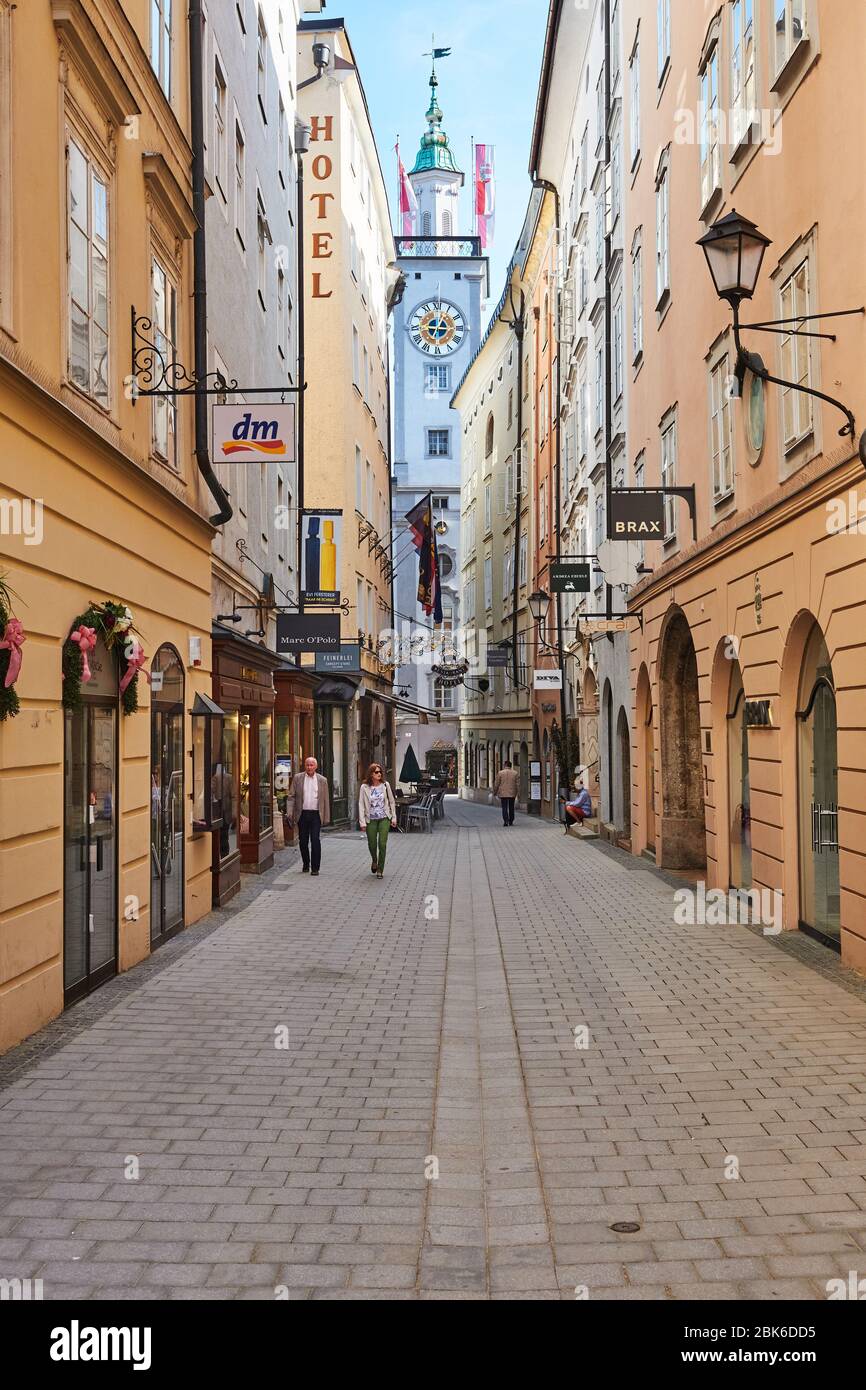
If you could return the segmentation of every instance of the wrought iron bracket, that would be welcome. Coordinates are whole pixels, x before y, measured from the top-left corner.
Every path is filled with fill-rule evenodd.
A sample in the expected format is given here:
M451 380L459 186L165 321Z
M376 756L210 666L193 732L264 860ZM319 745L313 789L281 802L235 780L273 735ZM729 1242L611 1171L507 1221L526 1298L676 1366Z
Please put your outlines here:
M253 387L241 386L236 379L227 380L219 371L200 377L188 371L184 364L167 356L170 345L149 317L137 314L134 305L131 310L131 373L126 383L133 405L139 398L220 397L236 394L286 398L286 394L299 394L300 387L285 383L272 387Z

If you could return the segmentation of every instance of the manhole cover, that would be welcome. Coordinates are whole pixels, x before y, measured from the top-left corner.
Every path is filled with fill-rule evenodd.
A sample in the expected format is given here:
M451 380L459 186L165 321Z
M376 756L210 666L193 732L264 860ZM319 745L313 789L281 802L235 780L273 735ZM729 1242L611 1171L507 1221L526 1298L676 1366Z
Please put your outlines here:
M624 1234L632 1234L637 1233L642 1229L638 1223L630 1222L618 1222L611 1225L610 1228L613 1232Z

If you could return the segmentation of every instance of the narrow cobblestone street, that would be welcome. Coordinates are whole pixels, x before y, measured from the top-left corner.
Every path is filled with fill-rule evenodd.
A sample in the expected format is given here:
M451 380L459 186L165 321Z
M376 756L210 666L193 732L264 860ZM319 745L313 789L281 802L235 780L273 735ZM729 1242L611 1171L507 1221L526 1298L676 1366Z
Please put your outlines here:
M123 996L46 1055L17 1066L0 1095L0 1276L42 1278L45 1299L573 1298L585 1286L590 1298L826 1298L826 1280L866 1267L866 1001L746 927L675 926L671 886L641 862L564 838L556 827L522 819L505 833L497 811L453 801L435 834L392 838L386 881L373 879L361 836L329 836L321 879L302 878L293 850L253 901L154 976L125 976ZM610 1229L623 1221L641 1227L628 1235ZM574 1045L580 1027L588 1027L588 1047Z

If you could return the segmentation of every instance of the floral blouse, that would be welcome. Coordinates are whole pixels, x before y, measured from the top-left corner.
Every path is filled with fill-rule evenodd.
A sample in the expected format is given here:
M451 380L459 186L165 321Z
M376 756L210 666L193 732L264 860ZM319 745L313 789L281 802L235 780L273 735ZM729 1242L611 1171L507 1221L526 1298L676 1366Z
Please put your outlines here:
M385 789L384 785L370 787L370 811L369 820L374 821L390 819L386 808L386 802Z

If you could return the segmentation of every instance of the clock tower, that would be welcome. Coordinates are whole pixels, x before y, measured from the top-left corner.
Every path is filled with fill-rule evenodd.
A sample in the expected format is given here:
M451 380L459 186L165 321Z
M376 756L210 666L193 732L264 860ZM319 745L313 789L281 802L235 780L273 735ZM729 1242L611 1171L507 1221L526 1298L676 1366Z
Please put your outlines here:
M462 434L459 414L451 408L451 400L480 343L482 315L489 289L489 265L476 236L460 233L460 193L465 181L449 143L438 98L439 81L434 64L426 130L409 177L418 203L415 236L397 238L398 263L407 287L394 316L394 435L395 629L404 636L433 627L417 600L418 566L414 549L406 555L407 515L418 502L431 493L439 549L445 629L458 630L464 621L460 608L462 554L461 517ZM410 704L439 712L440 723L408 711L398 717L398 778L410 740L423 771L430 752L430 770L447 769L452 755L456 773L462 689L439 685L428 658L400 666L395 682Z

